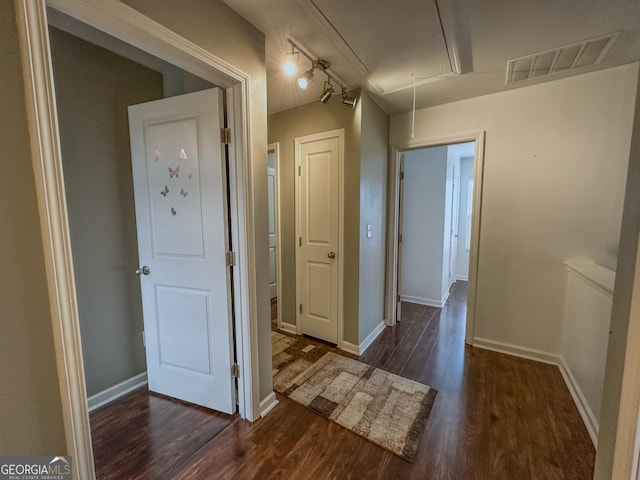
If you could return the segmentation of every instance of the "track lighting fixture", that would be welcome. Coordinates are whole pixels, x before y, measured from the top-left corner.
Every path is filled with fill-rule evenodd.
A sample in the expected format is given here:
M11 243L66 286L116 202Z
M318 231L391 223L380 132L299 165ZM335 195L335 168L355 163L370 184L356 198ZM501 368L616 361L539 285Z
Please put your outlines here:
M297 73L300 55L298 51L297 53L292 45L292 51L285 55L285 61L283 67L283 69L286 75L291 76Z
M329 77L328 79L324 85L324 89L322 94L320 97L320 101L324 104L325 104L333 97L334 93L334 90Z
M345 88L343 88L342 91L342 104L347 107L351 108L355 108L355 107L357 103L357 98L348 95Z
M339 81L327 70L331 65L329 61L322 59L315 59L290 40L288 40L292 47L292 51L285 55L284 71L289 75L294 75L298 68L299 56L302 55L308 59L311 63L311 68L297 77L298 88L305 89L314 81L314 70L318 70L325 74L327 79L324 83L323 91L320 97L320 101L324 104L328 103L335 94L334 86L332 85L332 81L340 87L342 91L342 104L347 107L351 108L355 108L358 99L347 94L346 87Z
M298 86L302 89L306 89L313 81L313 72L314 68L312 65L312 68L305 72L300 76L299 76L297 80Z

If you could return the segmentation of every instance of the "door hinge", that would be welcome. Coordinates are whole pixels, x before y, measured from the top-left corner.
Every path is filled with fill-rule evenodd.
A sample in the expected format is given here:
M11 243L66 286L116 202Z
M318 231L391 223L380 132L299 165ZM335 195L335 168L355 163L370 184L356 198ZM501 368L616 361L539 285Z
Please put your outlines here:
M298 168L298 174L300 177L301 173L301 165L299 165Z
M299 313L302 313L303 312L303 308L301 303L299 306Z
M397 295L396 300L398 302L402 301L401 300L401 299L400 295Z
M225 127L221 127L221 143L226 145L230 143L231 136L231 132L229 128Z
M402 243L403 242L403 238L402 234L399 234L398 237L398 243Z
M301 248L302 244L302 239L303 238L299 237L299 245Z
M237 362L234 362L231 367L231 374L232 378L239 378L240 376L240 370L239 366Z
M235 266L235 255L233 251L229 251L225 253L226 262L226 266L229 267Z
M404 180L404 171L401 171L400 174L400 180Z

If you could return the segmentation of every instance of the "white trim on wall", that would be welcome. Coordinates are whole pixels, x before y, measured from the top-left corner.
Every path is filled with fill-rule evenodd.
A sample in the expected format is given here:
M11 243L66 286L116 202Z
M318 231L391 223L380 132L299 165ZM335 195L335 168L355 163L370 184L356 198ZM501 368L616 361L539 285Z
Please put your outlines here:
M386 327L386 323L382 320L372 331L360 344L358 350L358 355L362 355L371 345L378 337L382 333Z
M268 145L268 152L273 150L275 159L275 207L274 205L275 215L276 243L276 278L277 286L276 323L277 327L284 330L282 320L282 285L281 240L280 207L280 171L281 167L280 160L280 154L279 141Z
M431 139L415 139L404 145L391 145L390 151L388 198L387 244L387 263L385 303L387 325L394 326L397 320L396 300L398 293L398 216L398 202L400 183L400 157L403 152L416 149L469 142L475 142L474 165L474 183L471 246L469 260L469 267L465 340L466 344L473 344L476 313L480 231L481 224L485 131L476 132Z
M401 295L401 301L406 302L422 305L435 307L438 308L442 308L445 304L448 297L441 300L434 299L421 297L417 297L408 295Z
M558 366L564 381L567 386L569 391L583 421L595 448L597 448L597 439L599 428L599 424L582 391L570 368L562 357L559 357Z
M346 352L359 356L363 354L371 345L384 330L387 326L385 320L378 322L378 324L372 331L363 341L358 344L354 344L343 340L342 345L340 349Z
M267 397L260 402L260 417L264 417L279 403L276 397L275 392L271 392Z
M88 411L90 412L115 400L147 384L147 373L143 372L115 385L93 395L88 398Z
M74 478L95 479L79 326L76 291L63 179L56 105L51 62L46 9L47 5L226 89L233 137L230 153L230 208L232 234L235 238L237 264L234 268L234 291L236 310L236 349L242 374L238 383L238 409L241 416L252 421L260 415L258 365L257 312L254 231L253 222L251 157L249 148L250 130L250 80L248 75L207 51L117 0L15 0L17 26L20 39L32 160L35 176L45 260L67 451L73 459Z

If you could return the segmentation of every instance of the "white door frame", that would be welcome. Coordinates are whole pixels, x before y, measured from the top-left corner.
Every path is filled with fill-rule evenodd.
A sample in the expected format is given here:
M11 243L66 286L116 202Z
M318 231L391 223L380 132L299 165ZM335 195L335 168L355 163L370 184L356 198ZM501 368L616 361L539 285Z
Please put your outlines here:
M300 165L299 150L301 144L321 140L338 137L339 141L339 179L338 186L339 196L338 213L339 231L337 260L338 266L338 289L337 348L344 348L343 306L344 276L344 141L345 133L344 128L330 131L294 138L295 198L295 209L296 213L295 224L295 237L299 238L301 234L301 214L300 210L301 200L301 194L300 177L297 172ZM299 245L296 240L296 305L300 305L301 285L301 276L302 268ZM296 334L302 335L301 314L296 306Z
M259 399L257 347L257 312L253 215L251 205L252 174L249 141L251 136L249 120L250 79L247 74L130 7L116 0L14 0L23 67L32 160L35 176L45 260L67 451L73 458L75 478L95 479L80 335L76 292L63 177L46 9L47 5L205 79L225 89L227 94L228 116L233 135L229 156L231 233L237 246L234 279L237 354L242 373L238 383L238 411L243 418L254 420L259 417Z
M475 141L474 168L474 189L469 274L465 343L472 345L473 341L476 313L478 266L482 199L482 185L484 166L484 151L485 131L480 131L441 138L429 139L415 139L408 144L390 147L389 183L388 188L387 257L386 292L386 311L387 325L392 326L396 324L396 307L398 271L398 224L399 220L398 203L400 180L400 154L406 151L465 142Z
M282 325L282 280L281 250L280 199L280 151L279 142L268 144L267 152L273 151L275 158L275 168L276 172L275 181L275 219L276 241L276 266L277 298L276 310L277 320L277 326L279 330Z

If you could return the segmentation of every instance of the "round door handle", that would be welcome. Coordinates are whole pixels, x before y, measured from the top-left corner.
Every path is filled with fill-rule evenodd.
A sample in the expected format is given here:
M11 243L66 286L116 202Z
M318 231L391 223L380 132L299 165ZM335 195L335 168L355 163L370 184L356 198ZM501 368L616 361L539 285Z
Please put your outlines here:
M141 275L145 275L145 276L150 274L150 270L148 266L142 266L135 271L135 274L139 276Z
M336 257L336 256L335 252L331 251L332 252L329 252L327 256L328 256L328 258L332 259Z

